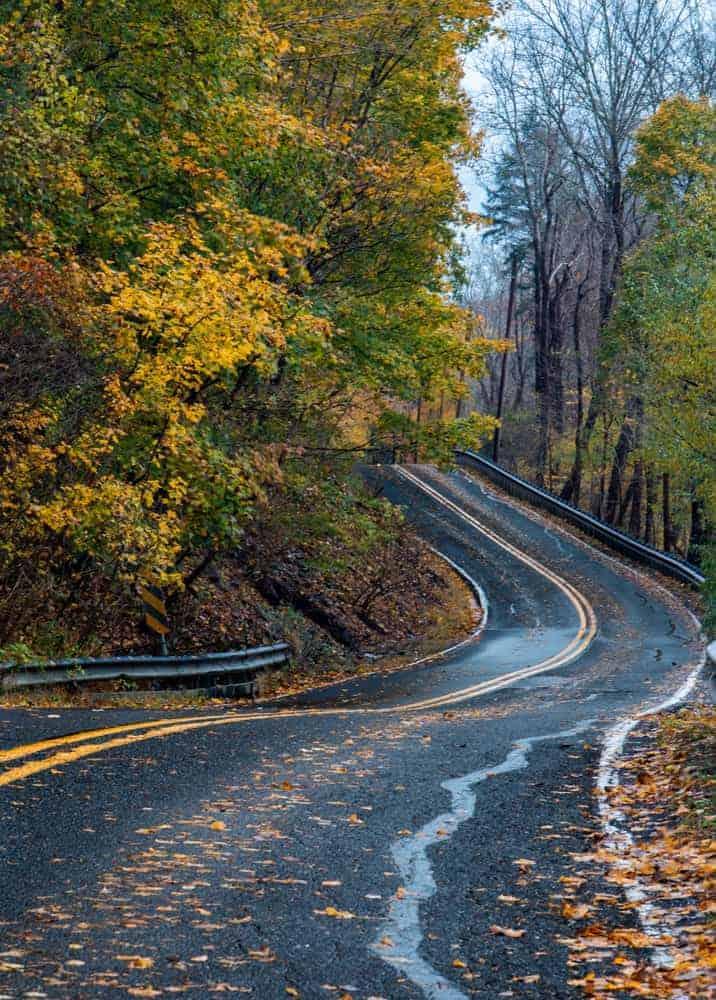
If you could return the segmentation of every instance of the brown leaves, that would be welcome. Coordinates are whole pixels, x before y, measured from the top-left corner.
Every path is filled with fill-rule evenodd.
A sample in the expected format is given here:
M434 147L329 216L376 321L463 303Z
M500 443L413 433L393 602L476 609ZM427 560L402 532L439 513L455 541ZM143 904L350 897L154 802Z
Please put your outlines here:
M268 945L267 945L260 949L249 949L248 953L249 957L257 961L265 963L270 963L275 961L277 957L271 950Z
M116 955L117 960L122 961L127 963L129 968L136 969L147 969L153 967L154 961L152 958L135 955Z
M489 929L492 934L506 937L516 939L523 937L526 933L526 929L514 929L492 924Z
M529 859L521 858L513 861L513 864L519 867L521 872L525 874L529 873L532 868L536 865L535 861Z
M612 814L618 813L618 825L632 834L590 855L572 855L575 861L599 866L599 874L616 886L637 887L653 918L646 927L610 926L603 909L601 923L592 923L567 943L571 951L570 965L598 961L601 966L569 981L591 997L623 996L661 998L708 996L713 984L713 968L716 961L716 935L713 927L701 922L713 899L714 850L712 840L704 835L709 778L707 760L716 742L716 711L692 707L640 725L640 750L619 763L619 784L610 789L607 805ZM588 904L565 900L561 913L567 920L580 919L600 907L621 907L610 922L622 924L624 912L635 912L635 904L624 903L622 894L595 893ZM651 960L652 948L668 949L668 962L656 964ZM566 894L575 893L584 880L562 877ZM613 970L604 967L611 958Z
M588 915L592 909L589 905L584 903L578 904L573 904L566 901L562 903L561 912L562 916L570 920L577 920L582 919Z
M354 919L355 915L349 911L340 910L332 906L327 906L324 910L315 909L314 912L319 915L323 915L337 919Z

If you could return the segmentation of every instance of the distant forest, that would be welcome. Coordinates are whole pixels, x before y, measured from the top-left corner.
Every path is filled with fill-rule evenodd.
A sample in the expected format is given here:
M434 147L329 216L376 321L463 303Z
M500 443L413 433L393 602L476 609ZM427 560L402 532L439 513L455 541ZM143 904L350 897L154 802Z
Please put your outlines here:
M716 474L716 314L715 242L716 118L711 100L716 84L716 36L709 6L690 0L667 4L646 0L516 0L500 25L505 32L474 60L486 79L476 112L491 139L478 176L487 189L484 235L475 244L464 298L493 336L511 340L514 353L490 359L488 374L472 385L472 404L503 419L498 445L500 461L645 541L698 562L709 559L704 546L713 523Z

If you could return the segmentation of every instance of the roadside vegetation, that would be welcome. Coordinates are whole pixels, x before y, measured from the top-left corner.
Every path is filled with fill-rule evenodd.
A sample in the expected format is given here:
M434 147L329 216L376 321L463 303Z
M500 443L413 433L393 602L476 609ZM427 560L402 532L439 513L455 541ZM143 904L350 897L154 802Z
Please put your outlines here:
M703 566L709 577L707 627L714 629L714 523L716 519L716 264L716 116L713 99L716 82L716 39L711 13L696 0L665 4L644 0L516 0L504 20L505 37L479 66L485 75L480 114L491 132L491 152L481 169L490 226L473 251L474 265L465 298L496 338L510 338L513 354L489 359L489 374L475 382L470 404L503 417L499 461L640 539Z
M455 167L480 153L461 86L461 53L477 45L490 27L493 9L484 2L297 3L292 0L55 3L27 0L0 6L0 514L0 659L117 652L153 646L139 630L138 583L152 573L166 593L176 649L224 648L282 631L294 612L349 650L419 629L420 612L403 609L424 600L440 608L431 559L420 549L408 574L397 548L416 549L400 518L351 478L351 463L369 448L443 459L457 442L476 446L492 426L492 418L459 412L468 377L479 378L494 347L471 312L454 303L460 273L456 232L469 220ZM416 423L409 412L415 399L441 402L441 415ZM279 606L282 615L258 626L260 608Z

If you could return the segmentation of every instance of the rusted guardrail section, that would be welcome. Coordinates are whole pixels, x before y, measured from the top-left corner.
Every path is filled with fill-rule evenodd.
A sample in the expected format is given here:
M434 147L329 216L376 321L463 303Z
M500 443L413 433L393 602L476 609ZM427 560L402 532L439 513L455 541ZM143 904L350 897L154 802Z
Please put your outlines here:
M0 663L0 692L51 684L75 684L93 681L118 680L199 680L202 687L225 685L252 696L256 693L258 677L267 669L289 663L292 648L286 643L234 651L181 656L116 657L95 659L74 659L31 664Z
M696 566L637 540L606 523L595 516L575 507L548 491L534 485L478 454L468 450L457 450L456 456L459 463L469 468L474 468L508 493L544 509L573 524L617 551L698 589L704 582L704 576Z

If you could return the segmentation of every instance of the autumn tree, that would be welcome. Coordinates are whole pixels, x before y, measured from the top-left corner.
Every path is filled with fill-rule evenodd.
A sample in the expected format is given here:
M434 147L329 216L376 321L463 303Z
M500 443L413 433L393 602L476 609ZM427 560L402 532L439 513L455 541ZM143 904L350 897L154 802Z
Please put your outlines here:
M716 111L709 100L693 101L679 95L664 102L637 133L635 162L630 172L631 185L653 217L654 231L628 259L610 335L611 379L625 383L642 402L644 433L642 453L653 468L683 484L690 495L690 558L699 561L715 517L716 421L716 313ZM670 548L669 511L665 511L664 548Z
M506 39L495 46L487 70L489 105L486 120L496 140L486 208L494 221L491 235L506 261L516 255L522 263L517 296L527 304L530 315L527 351L534 369L534 391L520 391L520 412L508 419L515 432L504 435L506 457L520 463L524 471L611 522L654 541L657 525L673 496L655 519L658 487L665 485L642 452L646 406L635 384L612 376L614 358L607 333L616 303L624 261L652 231L657 216L629 177L636 150L636 131L664 100L680 90L694 99L713 83L713 26L703 9L690 0L666 5L647 0L608 0L546 3L541 0L520 0L505 18ZM526 442L519 438L520 426L536 409L540 435ZM667 531L668 544L675 544L675 531ZM506 276L501 300L508 301Z
M479 378L492 345L454 300L456 229L467 217L454 165L479 153L461 86L460 52L483 36L493 14L487 3L422 0L411 5L303 5L292 0L138 2L28 0L0 8L0 50L5 99L0 106L0 143L6 168L0 179L0 380L4 393L0 416L0 620L5 640L20 629L13 580L70 605L79 586L101 584L130 593L138 577L152 570L171 593L178 593L223 552L237 552L271 496L296 497L291 481L346 481L334 457L380 442L444 456L455 442L476 444L492 423L476 414L458 422L438 419L416 432L409 408L414 399L460 398L466 374Z

